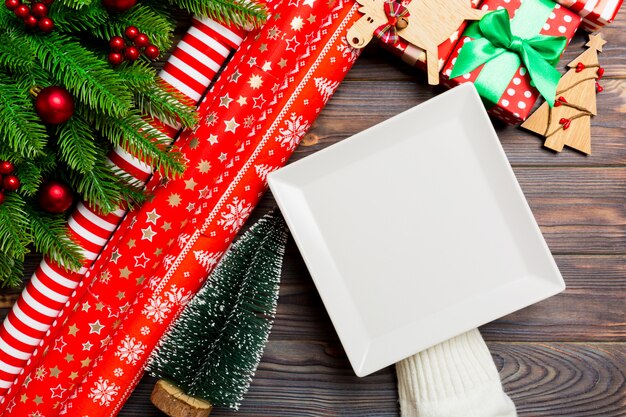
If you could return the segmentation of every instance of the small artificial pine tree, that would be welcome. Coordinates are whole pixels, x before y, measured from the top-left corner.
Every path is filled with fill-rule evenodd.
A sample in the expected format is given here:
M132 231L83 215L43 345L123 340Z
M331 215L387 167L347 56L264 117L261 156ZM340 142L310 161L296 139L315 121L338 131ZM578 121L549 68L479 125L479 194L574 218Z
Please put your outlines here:
M556 99L552 108L545 102L523 123L522 127L546 137L545 146L558 152L566 145L587 154L591 153L590 117L597 114L596 105L596 91L601 92L602 88L597 82L602 76L605 70L599 65L598 54L605 42L600 34L590 36L590 40L586 45L588 49L568 64L569 71L562 76L557 87Z
M143 190L107 163L107 153L112 147L119 146L168 175L181 173L184 167L179 154L170 151L168 138L149 123L151 117L173 124L193 125L196 118L193 107L184 102L184 97L159 81L155 70L147 57L170 49L176 21L172 14L177 8L228 23L257 25L265 19L265 8L252 1L228 0L138 0L91 0L32 0L30 7L19 0L7 0L0 7L0 161L11 175L0 188L0 286L16 285L21 282L24 256L33 248L68 268L75 269L81 266L82 254L68 237L63 214L52 214L38 206L36 197L43 183L51 177L70 187L85 201L105 213L143 201ZM110 56L110 38L124 35L129 26L145 35L153 46L137 59L114 66ZM64 95L68 110L63 120L53 120L57 115L42 116L36 97L51 87Z
M278 211L263 217L233 245L220 262L203 287L189 303L153 355L149 367L150 373L177 386L187 395L207 401L213 405L226 406L236 409L248 388L261 357L273 323L278 297L282 260L289 231Z

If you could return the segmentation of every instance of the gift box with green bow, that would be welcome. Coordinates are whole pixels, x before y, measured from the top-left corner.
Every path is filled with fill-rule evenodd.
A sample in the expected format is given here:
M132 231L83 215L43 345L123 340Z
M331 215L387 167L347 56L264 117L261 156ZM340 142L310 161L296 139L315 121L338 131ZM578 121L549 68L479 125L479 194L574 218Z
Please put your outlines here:
M485 0L480 7L484 10L491 10L481 20L468 26L442 71L442 82L450 87L466 82L473 82L490 114L510 124L519 124L527 118L540 95L552 105L560 75L556 67L565 48L573 36L581 21L578 15L550 0Z

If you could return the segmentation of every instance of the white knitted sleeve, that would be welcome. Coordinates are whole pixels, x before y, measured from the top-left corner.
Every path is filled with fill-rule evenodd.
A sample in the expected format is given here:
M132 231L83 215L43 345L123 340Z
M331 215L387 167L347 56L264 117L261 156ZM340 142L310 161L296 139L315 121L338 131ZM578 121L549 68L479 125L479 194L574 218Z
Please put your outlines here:
M488 349L478 330L474 329L410 357L396 364L401 412L402 417L517 417L514 404L504 392L500 380L499 375Z

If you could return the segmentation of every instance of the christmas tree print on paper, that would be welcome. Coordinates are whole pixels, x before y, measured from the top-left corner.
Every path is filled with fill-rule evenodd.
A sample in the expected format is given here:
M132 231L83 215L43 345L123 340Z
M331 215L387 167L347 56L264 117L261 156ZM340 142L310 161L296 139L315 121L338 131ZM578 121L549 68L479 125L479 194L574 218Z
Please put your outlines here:
M276 309L283 256L289 231L279 213L270 213L260 220L236 242L224 256L204 286L190 302L154 354L149 365L150 373L176 386L187 396L203 400L215 405L237 408L250 383L259 362L269 335ZM210 254L195 254L199 263L205 261ZM160 397L158 384L153 395L153 400ZM161 407L158 400L154 400L156 406Z
M568 64L569 71L563 75L557 87L556 99L553 108L546 103L541 106L523 123L522 127L546 137L545 146L558 152L566 145L587 154L591 154L591 143L590 120L592 116L597 114L596 103L596 91L601 92L602 88L598 83L605 70L599 66L598 55L606 41L599 35L590 35L590 41L586 44L589 48L574 60Z

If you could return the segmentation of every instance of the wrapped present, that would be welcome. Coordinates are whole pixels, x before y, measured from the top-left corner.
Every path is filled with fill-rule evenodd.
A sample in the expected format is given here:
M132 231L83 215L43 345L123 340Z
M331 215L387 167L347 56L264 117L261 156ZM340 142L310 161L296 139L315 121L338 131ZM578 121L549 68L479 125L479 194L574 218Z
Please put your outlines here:
M583 18L582 24L582 28L590 32L597 31L614 20L624 0L554 0L568 8Z
M410 43L403 38L399 37L396 42L392 42L381 39L377 39L380 46L397 56L401 58L404 62L421 70L426 71L426 50ZM446 61L452 52L460 36L466 28L467 22L463 21L459 27L449 33L449 35L438 47L438 70L441 71ZM471 0L472 7L476 8L481 0Z
M573 36L581 21L580 17L571 11L549 0L487 0L481 6L481 10L490 11L480 21L469 25L442 71L442 77L448 88L466 82L474 83L491 115L510 124L517 124L526 119L541 94L552 106L560 74L555 67L561 56L564 49Z

